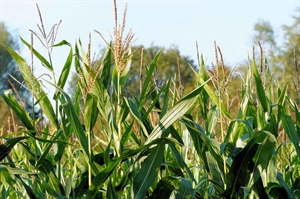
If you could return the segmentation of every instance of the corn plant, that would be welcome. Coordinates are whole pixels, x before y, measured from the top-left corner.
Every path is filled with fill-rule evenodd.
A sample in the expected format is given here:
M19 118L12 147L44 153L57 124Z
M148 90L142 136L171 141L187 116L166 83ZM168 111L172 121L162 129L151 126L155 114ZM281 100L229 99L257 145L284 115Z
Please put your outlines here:
M241 92L235 97L241 102L236 105L238 110L237 115L230 110L228 88L231 80L224 71L223 59L220 48L216 46L216 63L212 72L206 68L202 57L199 57L199 71L193 71L198 83L194 90L183 97L180 81L180 72L158 86L153 75L162 52L158 52L152 62L144 66L140 87L140 94L136 96L124 95L126 82L129 75L132 55L131 44L134 40L134 35L131 30L124 38L126 7L122 24L118 25L116 0L115 2L115 27L112 42L106 42L107 48L100 61L93 64L91 60L91 34L86 50L80 39L73 45L65 40L55 43L58 23L46 35L40 10L38 9L40 20L39 33L32 31L31 43L20 39L49 72L53 81L38 78L33 75L33 64L29 65L23 58L9 47L5 46L19 66L28 90L32 93L34 106L39 106L46 119L44 124L40 124L41 119L32 119L9 89L2 94L4 100L22 122L25 128L2 137L5 141L0 146L1 198L131 198L293 198L300 197L299 188L299 155L300 115L297 105L287 95L288 85L279 86L270 71L266 61L262 61L258 69L255 59L250 60L246 77L242 77ZM52 50L64 46L69 47L69 52L57 82L52 61ZM64 90L72 66L78 75L78 86L75 96L70 96ZM47 58L35 49L33 39L34 35L48 51ZM55 90L52 104L49 96L43 89L42 81L47 81ZM95 31L103 38L100 32Z

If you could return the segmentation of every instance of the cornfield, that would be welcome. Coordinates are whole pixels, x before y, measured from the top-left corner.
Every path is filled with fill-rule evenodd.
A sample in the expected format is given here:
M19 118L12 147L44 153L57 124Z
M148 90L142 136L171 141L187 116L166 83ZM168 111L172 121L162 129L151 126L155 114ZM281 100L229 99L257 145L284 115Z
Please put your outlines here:
M86 50L79 39L74 45L65 40L56 43L55 40L59 24L54 26L46 35L41 14L38 7L40 20L39 33L32 31L32 42L22 41L35 58L37 58L48 71L53 81L46 80L55 90L54 96L50 96L45 92L40 79L34 76L32 66L10 47L5 46L18 65L28 89L34 98L33 105L39 107L43 114L40 118L32 119L11 90L7 90L1 95L5 102L22 122L24 127L1 137L0 154L0 190L2 198L112 198L133 198L137 199L176 198L300 198L299 158L300 154L300 113L297 105L287 94L290 85L279 85L270 71L267 61L263 59L258 66L255 59L250 59L247 71L241 78L240 90L233 99L228 96L228 88L231 82L225 71L220 49L216 45L216 62L212 72L205 67L204 59L199 55L198 71L191 69L197 79L198 84L192 92L182 96L180 80L180 72L158 86L153 77L161 52L158 52L152 62L141 66L140 91L138 96L124 97L124 87L130 71L132 51L131 46L135 35L130 31L124 36L126 8L121 26L117 21L117 13L115 13L115 28L110 42L106 42L108 48L98 63L92 65L90 48L91 40ZM57 81L52 63L51 51L63 46L69 46L69 53ZM69 77L72 66L78 75L78 88L75 95L71 97L64 89ZM33 38L37 38L48 51L48 57L42 55L33 45ZM237 112L232 111L232 99Z

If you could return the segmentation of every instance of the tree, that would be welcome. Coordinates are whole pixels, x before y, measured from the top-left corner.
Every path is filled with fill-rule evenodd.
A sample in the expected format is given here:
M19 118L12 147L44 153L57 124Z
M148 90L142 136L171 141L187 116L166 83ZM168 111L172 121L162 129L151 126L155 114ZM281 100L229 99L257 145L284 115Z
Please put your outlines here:
M25 88L21 89L21 85L19 83L23 83L23 79L21 74L18 70L18 66L17 65L6 49L3 45L4 44L8 46L9 46L15 50L19 50L18 42L8 30L4 23L5 22L0 22L0 67L0 90L1 94L5 89L12 89L11 83L15 88L17 92L18 91L19 95L24 98L28 97L28 93Z
M275 36L273 28L269 21L259 20L254 26L254 28L255 34L253 38L253 42L254 46L257 46L259 41L261 44L261 46L264 53L264 56L270 61L274 63L276 63L275 60L278 55L278 50ZM256 48L255 54L259 54L260 53L258 48Z
M284 33L284 41L285 41L282 46L282 49L279 55L279 59L283 67L283 77L286 78L286 76L289 80L290 78L287 77L295 77L295 73L297 75L295 66L300 66L300 20L300 15L292 17L294 18L294 22L291 26L285 25L282 26ZM298 9L298 14L300 11L300 6ZM299 93L300 92L299 88L297 88ZM300 101L299 100L298 98L298 104ZM291 79L295 79L296 78L291 78Z
M276 74L282 87L288 82L289 88L289 94L295 99L298 104L300 103L300 86L299 77L300 53L300 16L293 16L294 22L290 25L282 25L282 29L284 33L284 42L281 44L276 43L276 38L272 27L269 22L264 21L260 21L255 24L254 29L255 31L254 40L257 45L257 41L260 41L264 47L265 51L267 46L269 52L266 57L268 61L269 65ZM300 8L296 9L299 13Z

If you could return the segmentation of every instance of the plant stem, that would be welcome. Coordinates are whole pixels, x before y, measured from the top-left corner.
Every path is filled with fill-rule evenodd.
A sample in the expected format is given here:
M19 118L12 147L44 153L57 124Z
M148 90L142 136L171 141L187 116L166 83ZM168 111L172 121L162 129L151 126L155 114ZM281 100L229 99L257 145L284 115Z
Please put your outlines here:
M220 111L220 118L221 134L221 138L222 142L224 140L223 123L223 116L221 112L221 108L219 111ZM226 158L223 154L222 160L223 158L223 162L224 176L226 173ZM221 91L219 91L219 107L221 107ZM226 183L224 183L224 189L226 189Z
M120 115L121 117L121 98L120 100L121 91L120 78L120 74L118 74L117 93L117 112L116 110L117 115L115 116L117 116L118 134L117 152L119 156L121 155L121 151L120 142L122 135L122 131L121 120Z
M92 184L92 178L91 163L92 165L91 157L92 159L91 154L91 140L90 131L87 132L88 140L88 151L89 155L88 153L89 157L88 170L88 182L89 188Z

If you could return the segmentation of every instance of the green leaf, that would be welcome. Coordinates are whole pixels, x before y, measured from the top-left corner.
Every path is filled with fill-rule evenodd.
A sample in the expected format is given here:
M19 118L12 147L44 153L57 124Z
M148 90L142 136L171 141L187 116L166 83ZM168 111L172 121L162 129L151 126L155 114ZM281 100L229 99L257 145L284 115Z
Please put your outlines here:
M1 168L6 168L10 175L18 175L22 174L27 175L34 175L38 174L35 172L31 172L20 169L15 168L3 165L0 164L0 168L3 169Z
M111 57L112 57L111 44L107 49L104 55L101 60L100 66L98 70L101 70L100 74L100 78L103 84L106 89L109 89L109 81L111 74L111 66L112 62Z
M187 173L190 179L194 181L196 185L197 183L196 179L195 179L193 174L184 160L178 151L173 143L170 143L169 146L171 149L173 156L176 160L178 164L179 164L181 168L185 169L185 170Z
M29 89L33 95L39 103L40 106L44 113L56 129L59 129L58 121L53 109L53 108L45 92L43 91L41 86L39 82L33 75L30 68L24 59L12 49L10 47L6 46L5 46L11 55L15 60L19 66L19 68L25 81L26 82Z
M160 50L156 55L152 62L151 63L148 70L147 71L146 77L143 83L142 92L141 92L139 108L137 109L141 110L142 107L145 103L146 99L147 91L149 87L149 85L152 79L152 75L154 70L156 66L156 64L162 52L162 50Z
M285 133L286 133L293 144L297 153L298 157L300 157L300 146L299 148L300 139L296 130L295 127L294 123L291 116L289 115L282 114L281 118L283 129L284 127Z
M71 126L68 120L67 121L67 117L63 114L62 107L60 106L61 123L61 129L55 134L58 135L54 137L55 140L59 135L59 139L63 141L65 141L69 140L70 137L72 132L71 130ZM54 157L54 161L56 162L60 161L65 153L65 149L66 145L67 144L59 142L61 143L57 143L57 152Z
M120 163L123 160L120 158L113 158L107 165L107 167L94 177L93 182L92 180L92 185L90 186L87 194L87 198L94 198L100 188L106 180L110 175L116 168Z
M220 99L210 87L208 84L205 84L204 87L205 90L208 95L212 101L221 111L221 113L225 115L227 119L231 119L229 112L226 108L224 104L220 101ZM202 86L205 82L201 77L200 76L198 79L198 81ZM206 81L206 82L209 81L210 79Z
M281 115L284 110L285 105L285 101L286 97L288 84L286 84L282 92L280 92L280 95L278 101L278 106L279 106L277 118L281 118Z
M68 95L61 90L61 91L63 95L60 97L61 105L69 120L69 122L70 122L75 134L79 141L79 143L83 150L86 155L85 158L89 157L88 142L88 140L83 128L83 127L78 117L72 104L72 101ZM88 163L88 158L87 161Z
M81 68L80 57L80 55L77 42L75 44L75 48L74 63L74 68L77 73L78 73L78 69ZM78 43L81 45L80 43L80 39Z
M57 83L57 86L63 89L68 78L70 71L72 63L73 53L73 51L71 45L66 41L64 40L58 44L57 44L52 47L56 46L67 45L71 47L70 50L69 54L63 68ZM59 91L56 91L54 95L54 100L56 100L59 93Z
M97 97L92 94L88 93L86 97L86 100L84 108L84 120L85 128L87 132L91 132L96 122L98 114L97 103Z
M162 93L164 92L162 91L165 91L166 84L167 83L163 84L159 91L156 93L155 93L155 97L153 98L152 99L151 103L146 112L146 113L143 114L142 122L143 121L148 117L148 116L150 112L151 112L158 102ZM152 92L154 93L156 91Z
M10 152L16 144L20 142L22 140L30 138L27 136L25 137L20 137L12 138L7 140L6 143L2 144L0 144L0 161L1 161L8 156Z
M71 44L65 40L62 40L62 41L58 43L51 46L52 47L57 47L65 45L67 45L71 47Z
M50 195L57 199L67 199L66 197L61 194L56 192L47 182L43 181L43 185L47 191Z
M279 199L288 198L288 196L286 190L278 184L273 182L274 183L269 183L267 188L268 192L268 193L271 197L275 199Z
M138 122L139 123L141 128L142 128L144 133L148 134L147 131L147 130L144 125L141 119L141 117L138 111L138 106L135 100L134 102L132 99L124 98L124 100L131 113Z
M285 182L281 173L278 172L277 175L277 179L279 183L285 190L287 194L288 198L289 199L296 199L296 198L293 193L293 192Z
M6 167L4 167L0 166L0 179L6 179L5 180L6 182L10 184L13 183L12 177L10 175ZM2 181L3 184L3 180Z
M111 179L108 183L108 185L106 197L108 199L118 199L118 196L111 182Z
M224 142L226 142L230 141L235 144L240 137L248 133L250 134L252 133L252 129L250 124L247 120L237 119L232 121L231 121L227 129L227 133Z
M137 174L134 179L133 186L134 198L137 199L143 199L146 195L149 188L157 176L158 170L162 163L164 155L164 150L165 146L164 144L160 144L154 148L150 154L145 160Z
M211 180L215 182L220 187L224 187L224 176L222 176L222 172L223 173L220 169L218 163L208 151L206 152L205 153L206 157L210 173L211 173L212 177L212 179Z
M209 135L206 135L203 128L200 125L193 121L191 116L190 115L186 115L181 121L187 128L193 141L196 151L200 159L201 164L204 165L205 169L206 172L210 172L206 152L209 152L216 162L218 166L218 169L223 177L225 174L224 167L226 168L228 167L227 163L225 166L221 155L221 154L219 150L220 147L218 145L215 140L209 138Z
M219 120L219 111L216 105L215 105L211 107L206 116L205 123L205 132L208 134L213 134L213 133L215 130L217 124ZM201 93L200 97L202 95Z
M201 116L206 120L207 119L207 115L209 107L209 103L210 99L206 91L204 89L201 94L199 96L199 104L200 108L199 108ZM190 65L190 67L194 73L196 75L197 79L202 79L203 81L207 81L208 79L208 75L206 70L204 61L203 56L201 53L199 72L198 74L193 67L193 66Z
M32 187L30 187L24 182L20 176L16 175L16 176L21 182L25 189L27 193L30 198L31 199L38 199L38 196L37 198L34 192L31 188Z
M20 36L21 41L27 46L30 51L32 50L33 53L42 63L49 71L53 72L53 68L51 64L37 51L21 37Z
M21 121L25 127L29 130L31 130L35 131L34 125L31 119L27 113L26 113L18 102L10 89L9 90L5 90L3 94L2 93L2 97L9 107L13 110L16 115Z
M244 197L243 192L241 188L246 186L249 182L252 173L254 168L254 164L253 160L252 160L258 148L258 144L255 139L251 139L243 149L236 155L233 158L232 164L229 171L226 176L226 184L227 186L224 195L228 196L237 197Z
M86 194L86 193L88 189L88 171L87 171L83 173L82 173L80 177L80 180L78 184L74 189L75 190L71 190L71 194L70 194L71 196L74 195L77 197L79 197L85 194Z
M180 186L180 179L172 176L165 176L160 180L156 186L150 199L161 199L161 198L165 199L170 198L171 193L175 190L178 190Z
M133 120L129 126L126 125L125 129L126 129L122 136L121 141L121 146L125 147L125 146L131 135L134 124L134 122Z
M89 188L87 195L87 198L94 198L100 188L113 171L114 171L121 162L141 152L142 151L147 149L154 145L168 143L172 142L170 143L177 142L169 138L161 138L153 141L147 145L144 145L136 149L132 150L133 149L128 149L123 152L120 157L115 157L109 161L105 169L98 173L94 178L92 182L92 184Z
M112 74L112 80L115 90L116 93L119 93L120 86L118 82L118 73L116 67L116 65L113 69Z
M263 183L262 180L261 176L259 176L255 181L255 182L252 187L253 187L253 189L257 194L259 198L268 198L268 195L266 191Z
M255 82L257 93L258 98L264 110L264 112L266 112L270 109L268 109L268 105L266 96L262 82L257 68L255 60L253 60L253 71Z
M183 118L182 121L185 125L190 134L191 137L194 144L194 147L199 157L202 164L205 167L206 171L209 171L207 160L205 154L206 151L208 151L208 146L206 146L206 144L210 145L210 141L205 134L204 131L200 125L198 125L194 122L192 121L192 117L189 115L186 116L189 118Z
M188 199L192 199L193 194L193 190L192 185L190 181L184 178L181 178L181 181L180 186L175 196L176 196L176 199L181 199L183 198Z
M109 162L111 158L111 154L113 154L113 150L111 150L110 145L111 147L111 143L110 141L106 148L104 152L103 153L103 159L105 164L107 165Z
M66 144L65 141L67 139L63 140L62 138L63 142L58 142L57 139L62 137L63 131L61 129L57 132L54 132L53 135L54 135L52 139L45 145L45 148L42 155L39 159L37 163L36 164L37 167L41 165L41 164L49 153L49 151L53 148L53 144L56 143L57 143L58 147L57 145L59 151L57 153L54 157L54 160L57 161L61 158L64 152L64 148ZM47 142L49 141L44 141L43 139L43 142Z
M200 92L201 92L202 88L206 83L205 81L205 83L201 85L193 91L191 92L180 100L173 106L175 107L170 108L167 112L161 119L153 130L148 138L145 143L146 144L155 139L161 136L162 133L176 121L189 111L195 103L197 97Z
M48 180L47 184L47 186L49 182L51 186L51 189L49 189L50 193L48 194L51 194L53 189L53 196L57 194L64 194L64 190L62 185L57 177L56 177L54 169L54 166L48 159L44 158L40 165L35 168L42 172L46 175ZM32 166L36 166L37 161L36 158L37 157L39 158L40 156L32 152L29 147L25 144L21 143L23 147L25 150L25 152L29 161Z
M168 109L168 107L169 101L168 103L169 96L170 80L168 80L166 84L166 88L164 93L165 93L163 101L163 105L160 115L159 115L161 119L164 115L165 115Z
M259 198L266 198L267 196L266 190L265 188L269 182L276 181L275 174L276 170L278 169L273 167L273 158L277 157L274 157L276 140L275 136L269 132L265 131L259 131L254 134L253 138L259 145L256 153L253 159L255 165L253 177L253 185L252 185L257 194L258 194Z

